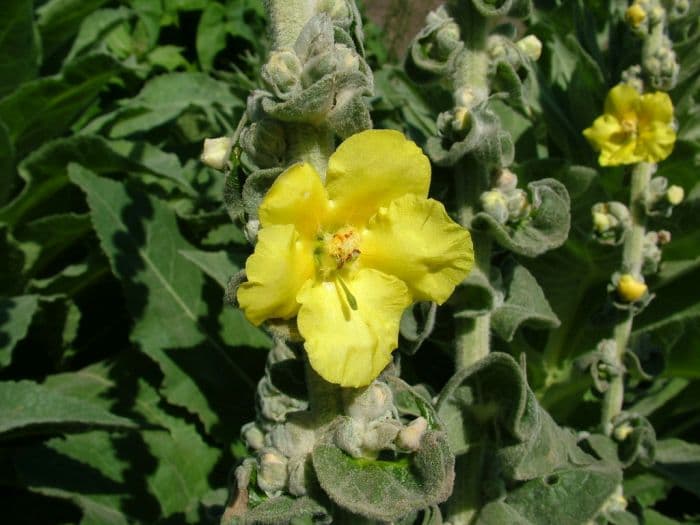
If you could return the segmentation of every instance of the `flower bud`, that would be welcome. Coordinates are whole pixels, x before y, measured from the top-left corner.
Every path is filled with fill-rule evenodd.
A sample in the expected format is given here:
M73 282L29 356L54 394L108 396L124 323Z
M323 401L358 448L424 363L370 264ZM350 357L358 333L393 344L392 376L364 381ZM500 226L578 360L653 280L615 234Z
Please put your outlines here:
M493 180L493 184L495 188L504 192L510 192L516 189L518 181L517 175L507 168L500 168L494 175Z
M470 123L470 115L469 110L465 107L458 107L454 108L454 115L452 123L453 129L458 132L464 130L468 128Z
M508 222L517 222L522 220L529 215L531 206L530 205L527 194L523 189L516 189L506 194L508 213Z
M628 423L623 423L614 429L613 435L616 440L620 442L624 441L635 429Z
M670 232L666 230L659 230L657 233L658 244L662 246L667 244L671 242L672 237Z
M255 422L251 422L244 425L241 429L241 436L250 449L257 450L262 449L265 443L264 439L265 437L263 430Z
M537 61L540 57L542 52L542 42L534 35L529 35L524 38L518 41L516 45L521 52L533 61Z
M261 73L262 79L277 97L285 98L297 88L301 74L302 66L295 52L291 50L283 49L271 51L268 61L263 67Z
M497 190L491 190L483 193L480 197L481 206L485 212L501 224L504 224L508 221L509 215L508 203L503 193Z
M205 165L218 170L224 170L228 165L233 145L233 140L229 137L218 137L220 138L205 139L202 153L200 159Z
M661 260L661 251L659 248L659 235L655 231L651 231L646 234L643 245L642 255L643 259L642 268L642 274L647 275L655 273L658 269L659 264Z
M623 301L631 303L639 300L644 297L648 290L647 286L643 281L636 278L630 274L625 274L619 277L616 290L618 295Z
M360 391L349 391L345 400L347 414L354 419L365 421L370 421L385 416L391 409L393 405L393 396L389 387L384 383L376 381L365 389Z
M427 429L427 420L421 416L412 421L400 431L396 440L396 444L402 449L412 451L416 451L420 446L421 440Z
M393 444L398 434L401 427L400 423L395 420L385 420L381 421L374 421L367 426L364 434L362 447L366 457L376 457L380 451L393 448Z
M350 417L346 417L341 421L336 429L334 436L335 445L353 457L357 458L364 456L363 445L365 429L364 423Z
M626 10L625 14L625 18L628 23L634 28L639 27L641 23L645 20L647 16L646 12L638 3L634 3Z
M683 200L685 195L682 187L675 185L671 185L666 192L666 198L669 203L674 206L680 204Z
M271 496L281 491L286 487L288 478L287 469L288 459L284 456L274 449L264 449L258 457L258 466L257 483L261 490Z
M304 421L293 418L298 414L290 414L287 422L283 424L274 426L270 433L270 444L286 456L290 458L308 455L312 450L315 445L315 433L312 426Z
M593 233L594 238L602 244L617 245L621 243L631 223L630 213L625 204L613 201L605 203L597 203L592 207Z
M288 489L291 494L298 497L307 494L307 483L308 471L307 467L308 461L308 456L296 458L290 460L288 466Z

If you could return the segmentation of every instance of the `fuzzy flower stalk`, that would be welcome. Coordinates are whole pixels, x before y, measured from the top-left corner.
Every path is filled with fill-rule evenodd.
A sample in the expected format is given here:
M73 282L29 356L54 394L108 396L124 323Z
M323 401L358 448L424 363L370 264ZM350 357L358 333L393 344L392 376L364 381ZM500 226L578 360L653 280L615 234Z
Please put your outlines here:
M445 302L472 268L473 252L470 234L450 218L440 202L427 198L431 175L430 163L417 146L396 131L373 130L355 134L342 143L329 158L325 181L310 163L296 163L279 176L264 198L259 208L260 230L254 253L246 263L247 281L240 286L237 295L240 306L249 320L256 325L270 319L296 319L311 366L324 380L348 387L367 386L387 366L398 343L399 322L404 309L417 301Z

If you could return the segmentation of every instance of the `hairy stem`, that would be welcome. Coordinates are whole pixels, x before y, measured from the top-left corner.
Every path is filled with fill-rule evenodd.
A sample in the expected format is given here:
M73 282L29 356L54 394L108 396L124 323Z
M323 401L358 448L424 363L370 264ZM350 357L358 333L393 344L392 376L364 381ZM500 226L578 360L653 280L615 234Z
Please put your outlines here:
M654 164L638 163L632 172L629 205L632 224L624 240L621 273L625 274L640 275L643 261L643 248L646 231L646 220L643 203L644 192L648 185L654 170ZM613 378L603 400L601 424L606 434L610 434L613 429L612 421L622 410L624 398L624 373ZM627 348L632 328L634 313L629 309L620 318L614 328L613 333L616 346L616 360L621 369L625 352Z

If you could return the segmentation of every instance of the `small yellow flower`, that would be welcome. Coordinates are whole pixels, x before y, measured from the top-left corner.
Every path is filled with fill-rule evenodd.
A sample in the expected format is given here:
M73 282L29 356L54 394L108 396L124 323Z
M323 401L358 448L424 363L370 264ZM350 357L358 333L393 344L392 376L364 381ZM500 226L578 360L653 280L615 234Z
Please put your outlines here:
M469 233L449 218L442 204L427 197L430 180L430 162L415 144L396 131L372 130L354 135L341 144L329 160L325 185L312 166L305 163L296 164L279 176L261 203L259 214L261 226L255 251L246 264L247 281L238 290L238 301L248 319L256 325L268 319L295 317L312 367L329 382L355 387L367 385L386 367L397 344L399 323L403 311L414 301L445 302L473 265L473 249Z
M625 17L628 22L635 28L639 26L646 18L646 12L638 3L634 3L626 10Z
M619 279L617 286L617 292L619 297L626 302L635 302L641 299L646 294L648 289L646 284L642 281L637 279L630 274L624 274Z
M609 92L605 102L604 114L596 119L583 133L595 149L600 151L599 162L602 166L612 166L642 162L656 163L668 157L672 151L676 138L676 134L672 124L674 108L670 98L666 93L658 92L641 95L632 87L626 84L619 84Z

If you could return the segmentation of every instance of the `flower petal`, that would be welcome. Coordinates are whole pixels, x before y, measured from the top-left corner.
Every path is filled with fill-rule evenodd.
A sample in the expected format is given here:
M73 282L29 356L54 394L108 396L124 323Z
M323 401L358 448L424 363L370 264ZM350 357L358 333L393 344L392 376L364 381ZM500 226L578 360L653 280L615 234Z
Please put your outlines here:
M473 248L469 232L453 221L447 214L443 205L437 201L412 195L407 195L391 202L388 208L382 208L371 220L362 236L360 260L363 266L375 268L385 273L396 276L406 283L415 300L429 300L442 304L452 293L456 285L463 280L472 268L474 259Z
M657 122L667 124L671 124L673 119L674 111L673 104L668 94L664 92L655 92L642 95L639 108L639 112L640 126L644 126L644 123L648 123Z
M273 225L260 230L254 253L247 259L246 266L247 281L240 286L237 293L238 302L245 315L253 324L258 325L265 320L273 318L292 318L298 311L300 306L296 299L297 294L304 283L312 277L314 272L314 263L312 255L313 248L310 241L303 240L292 225Z
M259 207L259 216L263 228L273 225L293 224L299 233L310 238L315 236L328 210L328 199L320 177L313 167L307 163L300 163L292 166L279 176L268 191Z
M622 120L631 116L636 116L640 102L641 96L637 90L628 84L621 83L617 85L610 90L606 98L604 105L604 113L615 116L617 119Z
M623 134L623 130L619 121L614 116L605 114L597 118L590 127L584 130L583 134L589 141L596 150L601 150L605 145L611 141L614 136Z
M669 156L673 150L676 138L676 134L674 130L670 125L660 122L653 122L651 125L642 130L637 141L637 153L645 162L654 163L660 162Z
M369 130L354 135L344 141L330 157L326 180L328 195L335 207L335 213L341 222L358 226L364 225L379 207L388 205L392 200L409 193L425 197L428 193L431 169L429 161L416 144L405 138L403 134L392 130Z
M356 310L351 307L342 284L338 281L308 282L300 292L297 298L302 305L297 318L299 330L305 341L305 347L311 365L318 374L328 381L348 387L358 387L367 385L378 376L391 360L391 354L398 344L399 322L404 309L412 302L405 283L396 278L371 269L361 269L343 282L356 301Z

